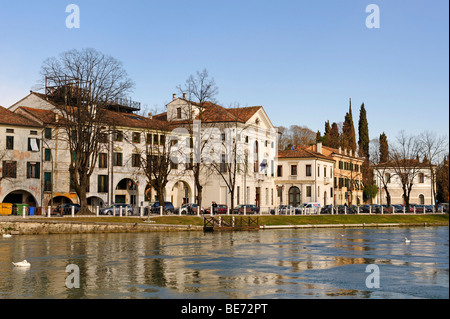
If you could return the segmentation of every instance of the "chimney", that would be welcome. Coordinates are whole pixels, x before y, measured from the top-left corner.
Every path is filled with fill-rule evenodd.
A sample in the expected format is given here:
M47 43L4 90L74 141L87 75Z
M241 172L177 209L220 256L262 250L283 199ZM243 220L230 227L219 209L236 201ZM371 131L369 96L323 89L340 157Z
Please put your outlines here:
M342 152L342 149L340 145L338 150L339 154L343 153Z
M349 155L352 156L352 150L349 150Z
M317 149L317 153L323 154L322 153L322 142L318 142L316 147Z
M148 114L148 118L151 119L152 119L152 112L149 112Z
M55 114L55 122L58 123L59 121L59 115L57 114Z
M183 93L183 99L186 100L187 100L187 93Z
M173 100L176 100L177 99L177 95L175 94L173 94Z
M344 155L347 155L347 149L344 149Z

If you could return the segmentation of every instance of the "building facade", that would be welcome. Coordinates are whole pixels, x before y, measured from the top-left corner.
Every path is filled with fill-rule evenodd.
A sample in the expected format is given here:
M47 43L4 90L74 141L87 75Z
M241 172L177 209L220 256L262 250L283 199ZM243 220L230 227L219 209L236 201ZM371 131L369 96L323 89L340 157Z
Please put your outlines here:
M277 193L277 205L290 205L296 207L304 203L313 202L318 203L322 206L327 205L334 204L334 192L333 181L335 161L331 156L324 155L321 143L317 143L314 151L307 147L298 147L292 150L287 150L278 152L278 161L275 181Z
M42 166L41 158L42 152L42 126L38 123L14 113L0 106L0 202L13 203L25 203L35 207L41 206L42 202L41 168Z

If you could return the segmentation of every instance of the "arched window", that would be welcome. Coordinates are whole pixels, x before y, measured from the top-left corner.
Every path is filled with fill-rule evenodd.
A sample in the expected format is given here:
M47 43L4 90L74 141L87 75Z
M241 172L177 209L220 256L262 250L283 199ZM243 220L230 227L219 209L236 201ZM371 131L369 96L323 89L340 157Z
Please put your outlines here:
M300 205L301 203L300 191L298 187L297 187L294 186L289 189L289 205L296 207Z
M425 203L425 199L423 194L420 194L419 197L419 203L420 205L424 205Z

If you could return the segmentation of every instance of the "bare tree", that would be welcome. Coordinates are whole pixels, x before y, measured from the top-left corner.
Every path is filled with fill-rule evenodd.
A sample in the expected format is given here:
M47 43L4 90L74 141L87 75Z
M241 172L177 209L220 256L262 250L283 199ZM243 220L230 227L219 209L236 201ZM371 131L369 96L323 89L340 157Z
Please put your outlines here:
M421 146L421 153L425 163L428 167L430 171L432 197L437 210L436 191L436 170L437 164L441 162L444 154L448 151L448 138L445 136L438 136L433 132L429 131L425 131L419 135L419 142Z
M415 179L421 171L424 166L419 160L419 156L421 153L421 145L417 137L412 135L408 135L403 131L398 135L396 143L390 151L390 164L392 164L392 169L399 178L402 186L403 196L407 210L409 210L410 202L410 195Z
M214 115L216 106L214 103L216 102L215 98L218 93L218 89L213 78L209 78L208 72L205 68L202 72L197 72L196 76L190 75L186 81L184 86L179 85L177 88L179 92L185 96L187 106L184 111L186 120L184 127L187 129L192 142L193 150L189 157L190 163L186 164L187 169L192 171L194 179L196 194L197 195L196 202L201 208L202 202L204 180L202 180L202 172L205 168L202 162L202 154L207 144L207 140L203 136L210 135L216 124L214 120ZM198 124L201 123L201 130L197 131Z
M89 184L89 179L94 170L98 155L103 146L102 137L107 133L106 126L112 124L106 121L105 111L107 107L115 104L133 89L134 84L129 78L121 63L113 57L107 56L93 49L84 49L80 51L73 50L62 53L58 58L53 57L44 61L41 69L42 81L45 85L45 92L55 106L55 112L61 116L62 120L57 123L57 127L63 134L71 155L71 160L69 169L71 185L75 190L79 198L81 207L80 214L89 214L86 195L86 191Z
M221 124L222 132L220 138L221 141L219 151L221 152L217 161L211 161L210 166L214 172L218 174L225 183L231 198L231 207L234 208L234 200L237 180L237 176L242 173L247 174L247 164L246 155L243 145L243 134L248 127L242 119L243 112L245 112L245 108L236 107L232 109L228 109L227 113L228 116L232 116L233 120Z
M374 170L374 174L377 179L380 183L380 185L383 189L385 193L388 207L390 207L391 203L391 199L390 190L388 186L390 182L392 170L388 162L381 162L382 156L380 156L380 152L381 152L379 139L373 139L371 142L372 146L370 148L371 153L370 156L370 163Z

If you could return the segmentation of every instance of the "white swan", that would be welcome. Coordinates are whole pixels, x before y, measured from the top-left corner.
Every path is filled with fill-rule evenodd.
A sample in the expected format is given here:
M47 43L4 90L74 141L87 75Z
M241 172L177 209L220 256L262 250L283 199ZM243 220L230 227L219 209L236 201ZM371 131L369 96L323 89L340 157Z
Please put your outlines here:
M404 239L405 243L410 243L411 242L406 236Z
M3 237L6 238L10 238L13 236L10 234L3 234Z
M13 265L17 267L30 267L31 265L28 261L24 260L20 262L13 262Z

